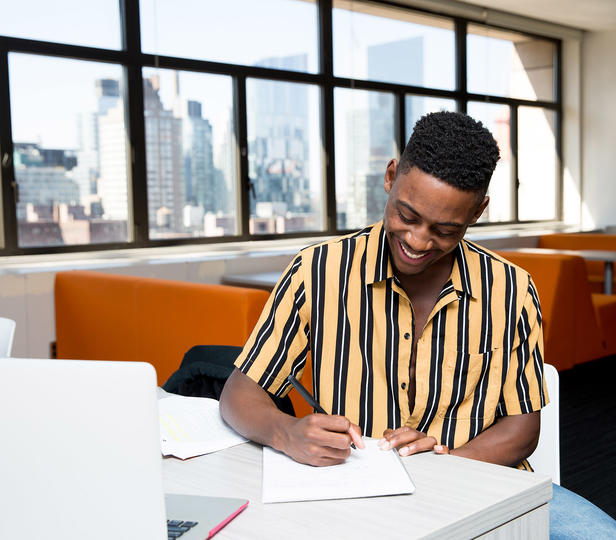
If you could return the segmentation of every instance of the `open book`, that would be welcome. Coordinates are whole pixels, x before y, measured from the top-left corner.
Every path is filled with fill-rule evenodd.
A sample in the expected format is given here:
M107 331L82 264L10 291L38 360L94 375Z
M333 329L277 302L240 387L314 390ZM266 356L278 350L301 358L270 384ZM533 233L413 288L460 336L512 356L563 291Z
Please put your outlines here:
M158 400L161 446L162 454L166 456L171 455L183 459L213 452L239 444L247 440L237 433L222 420L219 410L219 403L216 399L172 395Z
M324 467L316 467L299 463L287 456L268 447L263 448L263 503L367 497L413 493L415 487L399 456L395 450L384 451L377 446L378 440L364 437L366 448L353 450L347 460L342 464Z

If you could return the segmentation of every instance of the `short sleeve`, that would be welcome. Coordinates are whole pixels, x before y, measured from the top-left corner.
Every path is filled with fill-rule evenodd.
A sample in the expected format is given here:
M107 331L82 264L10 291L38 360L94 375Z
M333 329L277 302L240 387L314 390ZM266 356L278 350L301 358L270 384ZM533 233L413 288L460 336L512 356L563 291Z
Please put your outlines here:
M257 323L234 365L272 395L285 395L290 386L286 379L291 372L299 379L304 369L309 348L309 323L304 311L306 300L304 282L302 276L302 258L300 253L284 271L266 304Z
M543 357L543 335L540 303L534 283L529 277L528 288L522 304L522 308L516 324L516 332L508 362L507 370L499 403L499 412L500 416L528 413L539 410L549 402L546 385L544 380Z

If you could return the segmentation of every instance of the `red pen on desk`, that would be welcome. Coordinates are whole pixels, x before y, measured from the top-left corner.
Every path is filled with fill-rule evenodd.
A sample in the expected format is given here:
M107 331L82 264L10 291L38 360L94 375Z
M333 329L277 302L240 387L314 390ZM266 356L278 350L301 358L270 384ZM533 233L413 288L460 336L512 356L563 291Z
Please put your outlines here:
M298 392L315 411L322 414L327 414L326 412L307 390L294 376L295 375L290 374L287 379ZM351 442L351 448L356 449L355 443Z

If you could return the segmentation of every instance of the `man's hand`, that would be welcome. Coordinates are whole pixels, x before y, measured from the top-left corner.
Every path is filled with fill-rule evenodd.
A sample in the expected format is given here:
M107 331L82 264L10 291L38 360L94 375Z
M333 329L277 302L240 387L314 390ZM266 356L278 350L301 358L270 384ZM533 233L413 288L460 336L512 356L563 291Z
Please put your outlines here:
M406 456L421 452L432 450L438 454L454 454L458 456L508 466L515 466L530 455L534 450L538 441L540 425L540 411L535 411L531 413L501 417L493 424L467 443L452 450L443 445L437 445L434 437L405 426L394 430L386 430L379 444L382 450L397 448L400 456Z
M436 439L407 426L404 426L395 430L388 429L383 433L383 437L378 444L382 450L388 450L397 447L399 455L406 456L417 453L433 450L439 454L449 453L449 449L441 445L436 445Z
M235 369L225 384L220 401L220 412L225 422L245 437L261 444L269 446L283 452L299 462L317 466L340 464L349 456L351 442L358 448L365 448L359 427L341 415L312 414L299 419L279 411L273 401L261 387L246 375Z
M361 437L361 430L357 425L353 424L344 416L319 414L311 414L305 417L297 419L288 426L282 446L282 451L298 462L316 466L325 466L343 463L350 454L350 446L353 442L357 448L365 448L364 442Z

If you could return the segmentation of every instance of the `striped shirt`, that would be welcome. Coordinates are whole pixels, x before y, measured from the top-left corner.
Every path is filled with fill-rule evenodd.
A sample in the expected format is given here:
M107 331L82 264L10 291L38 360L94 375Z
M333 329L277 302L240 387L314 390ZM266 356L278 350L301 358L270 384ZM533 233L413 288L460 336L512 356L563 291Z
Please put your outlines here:
M540 307L537 292L527 272L469 241L462 240L455 249L451 275L441 292L423 330L414 328L414 316L410 301L393 272L383 221L358 232L303 249L284 272L235 365L270 393L281 396L289 392L288 374L301 378L309 350L312 358L313 395L326 411L344 416L361 427L363 434L380 438L386 428L394 429L406 425L435 437L438 443L457 449L494 423L498 417L537 411L548 402L543 379L543 344ZM415 404L410 411L408 391L414 330L418 332L416 358Z

